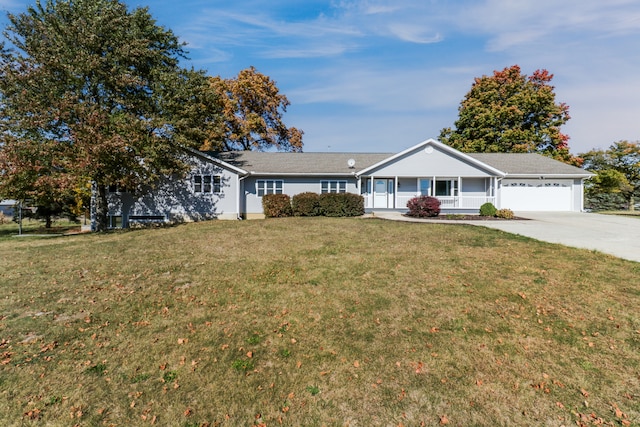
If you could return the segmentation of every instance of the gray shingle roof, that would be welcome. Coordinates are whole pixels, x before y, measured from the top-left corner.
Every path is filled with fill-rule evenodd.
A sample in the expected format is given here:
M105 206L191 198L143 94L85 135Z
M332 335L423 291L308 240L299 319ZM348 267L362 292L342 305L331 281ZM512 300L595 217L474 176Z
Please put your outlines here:
M545 156L533 153L465 153L471 157L510 175L580 175L589 176L590 173L580 168L573 166L564 163Z
M243 151L241 152L226 152L213 154L214 156L241 169L258 174L341 174L350 175L391 156L389 153L326 153L316 152L298 153L276 152L261 152ZM347 165L350 159L356 160L353 169Z
M308 152L302 153L241 151L232 152L206 153L243 170L257 174L338 174L351 175L395 155L397 153L340 153ZM485 164L510 175L560 175L589 176L590 174L584 170L535 153L464 153ZM354 168L350 168L347 162L351 159L355 160Z

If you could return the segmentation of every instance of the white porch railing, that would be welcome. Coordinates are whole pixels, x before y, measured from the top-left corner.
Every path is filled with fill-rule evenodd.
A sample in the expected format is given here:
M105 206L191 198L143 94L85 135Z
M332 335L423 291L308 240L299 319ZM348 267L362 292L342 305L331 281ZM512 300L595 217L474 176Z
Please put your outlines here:
M483 196L438 196L437 198L441 203L441 209L479 209L481 205L488 202L495 205L495 197ZM412 195L408 196L397 196L395 209L405 209L408 201L417 196ZM363 195L366 208L372 208L372 195ZM389 208L393 208L391 205Z

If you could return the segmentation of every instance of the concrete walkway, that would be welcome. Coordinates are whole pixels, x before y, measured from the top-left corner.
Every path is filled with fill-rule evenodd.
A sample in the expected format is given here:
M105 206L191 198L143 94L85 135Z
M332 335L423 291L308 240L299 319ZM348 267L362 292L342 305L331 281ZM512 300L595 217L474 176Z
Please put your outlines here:
M396 212L375 212L374 216L386 219L421 222L458 223L463 223L497 229L547 242L557 243L572 247L594 250L613 255L625 259L640 262L640 218L588 213L566 212L515 212L516 216L528 219L526 220L496 221L463 221L441 220L423 220L405 217Z

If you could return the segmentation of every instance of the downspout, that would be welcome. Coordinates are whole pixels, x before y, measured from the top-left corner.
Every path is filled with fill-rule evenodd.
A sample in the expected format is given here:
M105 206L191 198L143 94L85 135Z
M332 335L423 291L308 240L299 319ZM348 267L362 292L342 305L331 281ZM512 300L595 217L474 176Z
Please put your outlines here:
M241 189L241 181L242 181L249 175L241 177L238 175L236 175L237 179L236 203L237 207L237 220L243 220L240 210L240 208L241 202L240 204L241 192L244 196L244 193L243 184Z
M501 209L501 197L499 203L498 196L498 185L501 180L505 178L503 177L495 177L494 195L495 201L495 206L499 208L497 209Z

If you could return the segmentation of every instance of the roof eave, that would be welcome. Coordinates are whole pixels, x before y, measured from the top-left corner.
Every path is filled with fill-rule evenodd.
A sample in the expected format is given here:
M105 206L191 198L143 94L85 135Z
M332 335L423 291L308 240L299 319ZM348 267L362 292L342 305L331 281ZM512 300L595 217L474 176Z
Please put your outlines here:
M217 164L221 166L237 173L240 175L247 175L248 171L237 167L233 165L218 158L212 156L204 152L197 150L191 148L185 147L185 149L195 155L197 155L207 160Z
M548 178L552 179L571 178L589 178L595 175L588 173L582 174L573 174L551 173L537 173L527 174L515 173L511 174L507 173L505 178L541 178L545 179Z
M284 173L274 172L265 172L249 171L248 174L255 176L313 176L315 177L320 176L320 177L324 176L349 177L356 176L356 172L344 173L337 172L329 173L315 172L311 173L305 172L288 172Z

